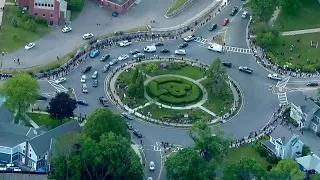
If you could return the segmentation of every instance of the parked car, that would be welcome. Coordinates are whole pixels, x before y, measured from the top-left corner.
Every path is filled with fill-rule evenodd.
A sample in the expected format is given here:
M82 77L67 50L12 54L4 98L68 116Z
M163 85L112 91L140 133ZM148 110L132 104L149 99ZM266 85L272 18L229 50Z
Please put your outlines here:
M129 52L131 53L129 54L134 55L139 53L141 52L137 49L135 49Z
M170 53L170 50L166 49L163 49L159 52L164 53Z
M185 42L190 42L196 39L195 35L192 35L188 36L184 38L183 38Z
M229 23L229 18L225 18L222 22L222 25L225 26Z
M108 54L103 55L100 59L100 61L105 61L110 58L110 55Z
M238 13L239 8L236 6L235 5L232 9L232 10L229 15L232 16L236 15L237 11Z
M186 42L183 43L178 46L179 49L184 48L188 46L188 43Z
M105 73L110 69L110 65L108 64L107 64L103 67L102 72Z
M98 76L98 71L94 71L94 72L91 77L92 79L96 79Z
M253 70L245 66L240 66L239 69L239 71L250 74L254 73L253 72Z
M133 56L134 59L141 58L145 58L145 55L143 53L139 53L134 55Z
M133 129L132 125L130 123L126 123L128 129L131 130Z
M77 100L77 102L76 100L77 104L81 105L88 106L88 103L83 100Z
M163 46L165 45L161 42L156 42L158 43L154 43L154 46Z
M224 61L222 62L223 66L231 68L232 67L232 63L230 62Z
M72 30L72 28L67 26L63 28L62 31L64 33L71 32Z
M92 66L87 66L83 68L82 73L85 73L91 70Z
M119 62L120 61L126 60L129 59L129 55L128 54L124 54L118 57Z
M84 34L82 38L85 40L87 40L92 38L95 36L91 33L88 33Z
M122 116L126 119L130 120L134 120L134 117L127 113L122 113Z
M174 54L175 53L177 55L186 55L186 51L182 49L178 49L180 50L175 50Z
M25 50L29 50L33 48L35 45L35 43L34 42L30 42L32 43L28 43L25 47Z
M245 10L242 15L242 18L245 19L247 18L248 14L247 10L246 12Z
M108 65L112 66L118 63L118 60L116 59L114 59L108 63L110 64Z
M136 137L141 138L142 138L142 134L138 131L139 130L133 129L133 133Z
M88 93L88 88L86 84L84 84L86 83L82 84L82 92L86 94Z
M216 29L217 28L217 24L214 24L207 29L210 31L212 31Z
M156 52L156 46L148 46L144 48L144 52L149 53Z
M91 57L89 58L94 58L98 56L100 53L100 51L96 49L97 50L92 51L89 56Z
M47 100L48 98L42 95L38 95L40 96L36 99L39 100Z
M280 81L283 79L277 74L268 74L267 78L268 76L268 80L269 79Z
M150 161L149 165L149 169L150 171L154 171L155 169L155 163L152 161Z
M98 80L96 78L93 82L93 85L91 85L95 88L98 87Z
M82 75L81 80L80 79L81 83L85 83L87 79L87 76L86 75Z
M126 40L119 43L120 48L121 47L123 47L131 45L133 43L130 41Z
M54 81L57 85L58 84L62 83L66 81L66 78L64 77L62 77L57 79Z
M104 107L108 107L108 102L106 98L104 97L99 97L99 101L102 105Z
M314 87L318 86L318 83L317 82L309 82L305 85L310 87Z

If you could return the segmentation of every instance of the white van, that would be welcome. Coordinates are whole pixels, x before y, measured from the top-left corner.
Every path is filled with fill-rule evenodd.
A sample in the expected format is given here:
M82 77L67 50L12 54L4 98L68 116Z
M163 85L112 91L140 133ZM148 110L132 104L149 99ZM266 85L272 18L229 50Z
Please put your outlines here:
M88 89L86 84L83 84L82 87L82 92L84 93L88 93Z
M154 52L156 51L156 46L148 46L144 48L144 52L149 52L147 53Z
M98 75L98 71L95 71L91 77L92 79L96 79Z
M209 47L208 45L208 50L209 50L221 53L223 49L223 46L215 43L212 43Z

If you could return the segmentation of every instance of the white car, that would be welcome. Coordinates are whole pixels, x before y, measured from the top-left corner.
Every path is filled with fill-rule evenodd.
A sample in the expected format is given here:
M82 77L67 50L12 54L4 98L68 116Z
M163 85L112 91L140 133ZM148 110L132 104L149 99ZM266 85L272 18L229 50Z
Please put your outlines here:
M268 77L269 79L281 81L283 79L277 74L268 74Z
M246 12L245 10L242 15L243 20L244 19L247 18L248 14L247 10Z
M92 79L96 79L98 75L98 71L94 71L94 72L91 77Z
M156 52L156 46L148 46L144 48L144 52L151 53L152 52Z
M62 30L63 33L66 33L72 31L72 28L70 27L64 27Z
M56 80L55 79L55 83L59 84L65 82L66 80L66 78L64 77L62 77L60 78Z
M87 79L86 75L82 75L81 79L81 83L85 83Z
M32 42L30 43L25 46L25 50L28 50L34 47L36 45L34 44L36 43Z
M122 47L128 46L132 44L132 42L125 40L127 41L123 41L119 43L119 46Z
M82 38L85 40L90 39L95 36L91 33L86 33L88 34L84 34Z
M128 54L124 54L118 57L119 62L120 61L126 60L129 59L129 55Z
M208 50L215 51L216 52L220 52L221 53L223 49L223 46L220 45L216 43L211 44L209 47L208 45Z
M108 63L110 64L108 65L112 66L116 64L117 64L118 60L119 59L114 59Z
M182 49L178 49L180 50L175 50L174 54L175 53L177 55L186 55L186 51Z
M149 169L150 171L154 171L155 169L155 163L152 161L150 161L149 165Z
M193 35L191 35L186 37L185 36L184 41L189 42L194 40L197 38Z

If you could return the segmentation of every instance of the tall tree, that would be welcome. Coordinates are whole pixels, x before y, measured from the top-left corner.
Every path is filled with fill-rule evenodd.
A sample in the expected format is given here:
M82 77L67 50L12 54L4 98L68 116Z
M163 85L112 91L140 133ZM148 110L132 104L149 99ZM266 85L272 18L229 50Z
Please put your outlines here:
M27 111L30 106L31 105L35 104L39 95L39 83L29 75L24 73L20 73L14 75L6 81L4 83L0 90L0 94L6 99L4 103L4 106L10 110L17 112L17 116L19 117Z
M132 78L132 80L131 80L133 84L135 84L139 74L139 69L137 68L136 67L133 75Z
M301 0L278 0L279 2L279 4L284 12L292 15L298 14L300 9L301 9L302 5L300 1Z
M264 1L258 0L251 0L250 2L250 6L253 12L253 16L254 14L258 19L259 20L266 22L268 22L271 18L275 9L276 9L277 3L277 1L273 0L262 0Z
M260 22L255 25L254 30L257 36L256 39L257 44L260 46L265 48L271 45L276 43L280 34L279 30L277 26L271 27L265 22Z
M224 165L223 170L223 180L238 180L261 179L267 176L267 172L261 165L261 164L254 159L253 158L243 157L237 162L232 163L227 161Z
M304 179L304 173L301 171L300 170L296 161L289 159L287 160L283 160L279 161L276 167L272 168L270 175L273 179L288 179L297 180Z
M72 117L74 114L73 112L76 107L76 100L70 97L69 94L68 94L64 92L59 92L55 97L51 99L49 103L49 107L48 111L50 115L60 121L61 125L63 119Z
M215 172L214 174L215 167L213 161L207 162L206 160L199 156L199 154L195 149L189 148L185 148L177 153L177 154L170 156L166 162L165 161L165 166L167 171L167 175L166 175L168 180L174 180L178 179L183 180L190 180L188 179L197 180L204 180L204 179L208 180L215 179Z
M136 86L136 97L139 98L143 98L144 96L144 75L141 73L139 73L136 83L135 88Z
M97 108L89 117L88 115L87 121L83 128L83 131L82 131L84 135L89 137L94 140L98 141L100 140L100 136L105 133L112 132L118 135L120 135L129 139L130 139L130 135L128 131L125 123L122 117L119 115L112 113L109 109L103 108Z

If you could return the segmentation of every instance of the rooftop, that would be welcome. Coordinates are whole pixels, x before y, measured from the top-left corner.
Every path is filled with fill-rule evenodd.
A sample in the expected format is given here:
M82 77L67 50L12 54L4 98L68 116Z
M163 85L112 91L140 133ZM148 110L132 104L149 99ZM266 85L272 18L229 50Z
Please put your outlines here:
M270 136L274 138L275 139L281 138L281 140L284 146L285 145L290 141L290 140L294 134L288 130L289 129L282 127L284 126L277 126L277 128L272 132Z
M287 94L287 95L289 102L291 102L296 106L301 107L301 110L305 113L307 114L314 109L319 109L319 106L314 102L308 98L302 93L297 91L298 92L291 92Z
M307 170L314 170L318 173L320 173L320 159L316 154L312 154L312 155L305 156L297 158L296 159L297 162L301 165Z

